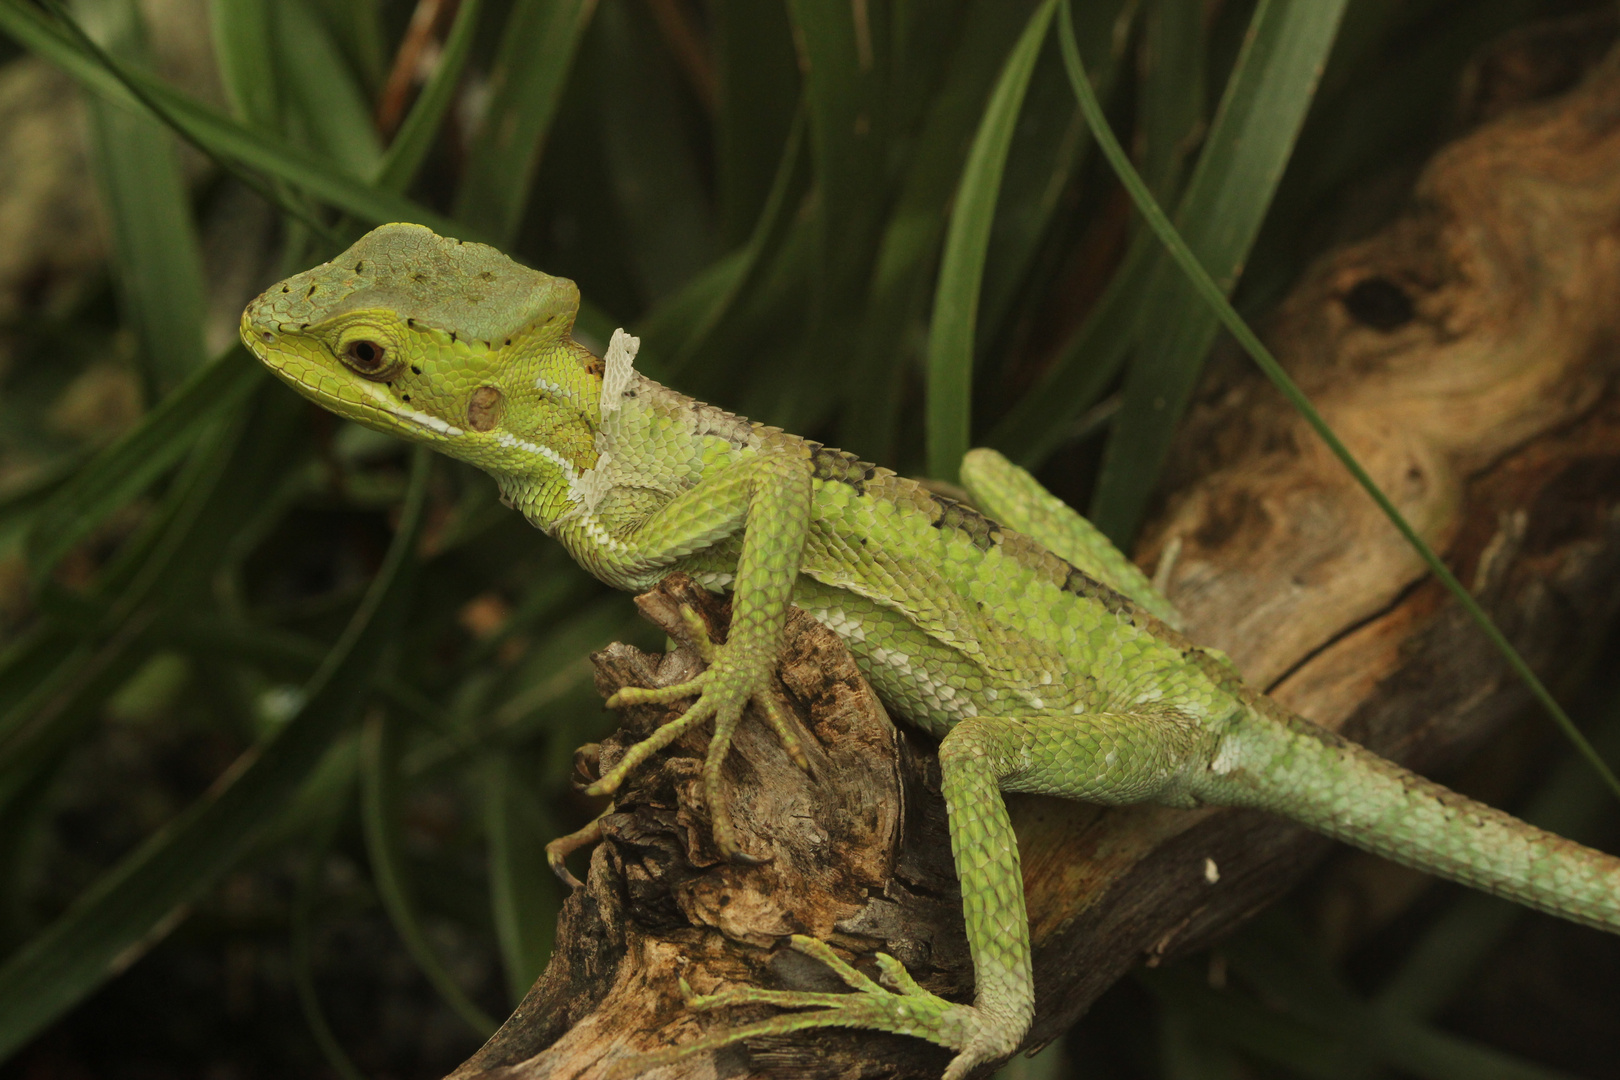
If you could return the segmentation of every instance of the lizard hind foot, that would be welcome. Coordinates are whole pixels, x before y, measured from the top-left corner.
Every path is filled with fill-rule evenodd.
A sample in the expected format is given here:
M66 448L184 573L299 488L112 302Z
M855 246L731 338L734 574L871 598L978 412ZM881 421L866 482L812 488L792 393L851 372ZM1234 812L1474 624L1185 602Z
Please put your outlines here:
M621 1063L610 1075L626 1078L646 1069L663 1066L693 1054L721 1048L751 1038L831 1027L876 1030L919 1037L957 1051L944 1074L944 1080L961 1080L983 1063L1012 1054L1024 1033L972 1006L948 1002L920 986L897 959L883 953L875 957L889 990L847 963L822 941L798 934L790 940L794 949L828 966L853 992L794 991L741 987L706 995L695 994L683 978L679 984L687 1006L700 1012L743 1005L768 1005L780 1008L814 1010L783 1014L722 1031L685 1046L634 1057Z

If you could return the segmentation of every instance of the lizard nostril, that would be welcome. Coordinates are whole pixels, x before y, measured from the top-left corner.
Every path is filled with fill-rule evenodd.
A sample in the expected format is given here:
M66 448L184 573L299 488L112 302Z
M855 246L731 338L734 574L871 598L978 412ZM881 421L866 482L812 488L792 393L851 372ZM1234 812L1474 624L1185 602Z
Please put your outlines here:
M261 339L267 343L273 343L276 339L276 335L270 331L262 331L260 334Z

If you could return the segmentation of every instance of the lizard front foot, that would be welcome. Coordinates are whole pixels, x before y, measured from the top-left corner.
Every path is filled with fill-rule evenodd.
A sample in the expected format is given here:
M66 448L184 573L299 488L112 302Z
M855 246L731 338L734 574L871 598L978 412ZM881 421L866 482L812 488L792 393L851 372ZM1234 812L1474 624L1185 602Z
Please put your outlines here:
M758 705L789 756L800 768L809 771L809 760L770 684L771 667L734 658L732 647L713 643L700 619L687 608L681 610L694 648L711 666L690 680L663 688L623 687L606 700L610 709L642 704L665 704L694 696L698 699L679 717L664 724L628 750L613 768L585 790L587 795L612 796L646 760L692 728L712 718L715 722L702 773L716 846L728 861L751 863L764 861L743 851L720 782L721 766L745 707L751 701Z
M812 1008L817 1011L785 1014L731 1029L681 1047L636 1056L619 1063L608 1074L613 1077L627 1077L753 1037L784 1034L826 1027L865 1029L919 1037L957 1051L944 1074L944 1080L960 1080L983 1063L1010 1055L1020 1043L1028 1020L996 1017L977 1007L950 1002L919 986L896 958L880 953L875 958L884 978L894 989L883 987L837 956L822 940L796 934L791 939L792 948L823 963L851 988L853 993L839 993L736 988L709 995L695 995L683 978L680 985L687 1006L702 1011L741 1005L769 1005L782 1008Z

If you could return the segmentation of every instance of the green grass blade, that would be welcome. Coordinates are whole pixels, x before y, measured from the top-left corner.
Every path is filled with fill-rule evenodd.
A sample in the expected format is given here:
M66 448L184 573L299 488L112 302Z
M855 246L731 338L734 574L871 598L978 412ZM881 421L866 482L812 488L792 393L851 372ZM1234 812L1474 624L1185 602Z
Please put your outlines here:
M200 253L187 190L171 133L149 117L137 115L99 98L90 102L93 162L112 233L116 284L127 319L137 328L149 388L164 393L206 362L202 325L206 304ZM104 47L127 62L143 62L146 49L139 12L133 0L80 0L79 7L100 27Z
M494 919L511 1001L517 1003L536 981L550 956L559 901L558 881L550 872L544 849L546 841L562 833L546 815L534 788L538 771L525 755L512 751L490 755L484 765L485 820L489 843L490 885Z
M972 372L979 290L1002 174L1020 108L1057 0L1045 0L1032 16L1022 36L1009 55L974 138L950 220L930 324L926 381L926 438L929 475L953 482L970 443Z
M274 0L209 0L208 10L216 63L234 116L249 126L271 131L277 128L278 96L274 51L266 46L273 39Z
M1179 206L1177 218L1189 247L1228 294L1235 284L1287 163L1333 41L1346 0L1260 0L1205 146ZM1201 366L1218 328L1218 318L1176 268L1162 260L1152 283L1140 299L1136 357L1126 376L1122 406L1106 451L1089 517L1118 544L1125 545L1139 523L1167 455L1176 424L1192 394Z
M343 816L340 809L330 809L318 826L293 902L290 921L290 941L292 956L292 974L301 1010L312 1035L329 1065L341 1080L363 1080L363 1074L357 1068L332 1029L321 1006L313 972L313 911L318 895L326 859ZM345 788L352 785L353 768L351 764ZM343 747L334 747L334 754L340 753ZM346 799L336 807L346 806Z
M362 729L361 746L362 807L366 846L375 886L392 923L417 966L447 1006L482 1038L493 1033L497 1025L457 984L435 952L421 924L406 875L399 831L399 762L397 724L390 721L385 711L370 715Z
M1015 315L1046 299L1050 268L1075 242L1065 227L1070 217L1069 204L1078 193L1074 181L1086 162L1090 148L1089 130L1074 101L1055 43L1043 48L1008 155L981 290L977 348L983 356L995 341L1004 341ZM1078 13L1087 23L1078 33L1098 94L1106 100L1118 80L1138 5L1118 0L1089 3ZM1005 394L988 395L1001 401Z
M432 76L420 92L386 151L376 177L377 186L386 191L399 192L406 189L434 144L440 126L453 101L474 42L483 0L462 0Z
M818 314L823 324L842 321L857 305L870 275L871 256L882 222L882 155L886 118L882 110L880 57L874 48L870 15L865 6L818 0L789 0L788 8L805 78L805 94L809 115L817 220Z
M1060 40L1076 94L1099 145L1143 215L1178 266L1226 328L1335 455L1480 629L1615 795L1620 798L1620 782L1519 653L1443 561L1384 494L1226 298L1225 290L1212 279L1142 182L1117 141L1088 82L1065 5Z
M288 216L302 223L313 232L335 242L335 238L320 221L248 170L243 169L227 156L217 153L209 143L196 137L187 125L178 120L173 110L150 91L146 82L153 81L161 85L162 80L144 80L136 76L139 71L122 64L92 39L62 5L62 0L40 0L41 4L55 15L58 26L50 29L57 34L57 41L89 61L138 107L185 139L222 169Z
M183 918L187 906L222 877L289 802L347 726L367 696L370 672L405 618L404 605L425 499L432 455L419 447L414 457L409 493L398 530L365 598L309 686L307 704L264 744L245 753L205 795L96 882L62 917L0 965L0 1061L7 1057L103 982L128 966Z
M308 0L280 0L272 27L279 38L271 48L282 69L278 72L286 89L284 99L298 120L311 146L343 172L354 177L371 177L381 164L382 148L367 97L326 27L309 6Z
M655 300L670 296L712 260L717 250L712 208L701 162L683 114L687 85L670 59L650 17L641 5L604 4L593 25L590 59L596 85L595 96L614 206L625 233L625 257L644 296Z
M491 74L491 94L488 109L470 148L466 171L456 202L456 216L502 246L509 244L521 224L539 160L580 43L595 8L595 0L516 0L502 32L502 43Z
M298 147L269 133L248 128L153 76L138 70L125 70L123 74L163 111L159 118L209 152L287 183L340 210L373 224L401 221L420 223L442 233L468 239L486 238L471 225L455 223L402 197L376 188L331 167L318 153ZM19 0L0 0L0 30L62 69L93 92L141 112L148 108L112 73L36 10ZM282 211L298 218L300 211L267 195Z
M1138 237L1086 319L1061 349L1045 376L1000 420L984 441L1026 468L1034 469L1072 434L1077 418L1097 401L1124 365L1138 321L1137 301L1154 267L1152 244L1156 242L1150 231Z
M903 389L910 370L924 356L926 322L953 199L961 183L972 140L963 136L980 121L1004 65L1038 5L1032 0L973 0L958 7L954 19L939 11L940 26L927 28L927 52L940 55L926 64L906 63L908 81L918 80L934 91L916 106L921 112L892 208L886 216L872 265L862 320L852 337L843 415L837 437L843 445L857 445L877 460L892 460L897 432L905 421ZM907 54L920 45L910 39L925 30L914 27L907 29ZM910 111L891 97L889 107Z
M37 510L24 547L35 580L43 579L68 551L98 527L110 514L130 501L175 464L209 425L239 406L266 375L262 368L248 358L244 350L236 347L215 363L196 372L127 433L93 457Z
M721 258L641 319L639 327L662 360L665 375L672 376L693 360L741 295L757 283L767 258L779 248L791 222L791 210L803 188L805 173L803 166L806 125L803 112L791 129L770 192L748 241L739 250Z
M775 186L771 158L760 149L783 145L791 129L802 123L801 89L791 30L784 4L749 0L715 0L709 6L713 21L719 96L716 121L716 172L722 241L732 245L744 244L754 231Z

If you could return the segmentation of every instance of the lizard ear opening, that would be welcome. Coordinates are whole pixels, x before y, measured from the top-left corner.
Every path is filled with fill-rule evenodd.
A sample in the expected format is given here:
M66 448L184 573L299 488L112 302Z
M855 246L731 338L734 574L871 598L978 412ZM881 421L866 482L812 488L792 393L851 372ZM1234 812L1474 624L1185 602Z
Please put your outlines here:
M467 422L471 429L480 432L488 432L498 425L504 413L504 395L496 387L485 385L475 390L469 400L467 408Z

